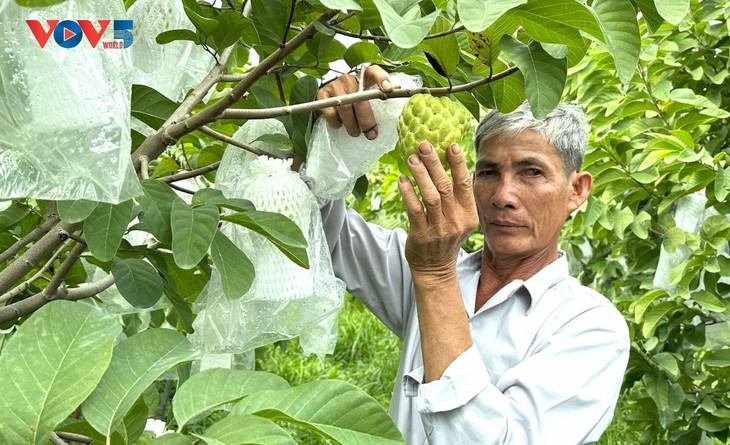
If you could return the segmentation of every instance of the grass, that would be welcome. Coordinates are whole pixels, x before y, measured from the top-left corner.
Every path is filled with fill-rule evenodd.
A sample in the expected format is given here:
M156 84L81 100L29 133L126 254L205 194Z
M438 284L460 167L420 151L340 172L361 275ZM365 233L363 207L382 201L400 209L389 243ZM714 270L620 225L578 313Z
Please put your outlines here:
M321 362L316 356L304 357L297 339L277 343L257 349L256 354L256 369L278 374L294 386L311 381L323 379L338 379L357 385L379 402L386 410L389 406L402 347L401 341L390 331L367 309L358 300L348 296L339 316L338 338L334 353Z

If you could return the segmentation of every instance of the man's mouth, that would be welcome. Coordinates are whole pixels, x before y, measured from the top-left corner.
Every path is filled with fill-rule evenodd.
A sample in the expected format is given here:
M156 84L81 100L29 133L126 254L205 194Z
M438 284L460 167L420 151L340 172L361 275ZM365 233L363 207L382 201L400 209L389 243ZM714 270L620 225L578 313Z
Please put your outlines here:
M497 227L506 229L523 227L525 226L516 222L504 220L491 220L490 219L489 224Z

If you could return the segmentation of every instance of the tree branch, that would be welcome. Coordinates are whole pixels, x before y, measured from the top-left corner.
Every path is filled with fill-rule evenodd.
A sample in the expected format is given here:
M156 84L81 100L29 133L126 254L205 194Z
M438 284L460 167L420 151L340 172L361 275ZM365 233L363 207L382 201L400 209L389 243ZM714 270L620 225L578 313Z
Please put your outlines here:
M310 112L321 109L374 99L384 99L403 97L409 97L421 93L439 96L471 90L506 77L518 71L517 67L513 67L494 75L477 81L451 87L399 89L386 93L378 89L374 89L295 105L263 109L228 109L219 116L222 119L262 119L283 116L298 113Z
M269 156L284 159L288 157L280 155L274 154L270 154L255 147L251 145L237 140L227 136L212 129L206 126L201 126L198 130L202 132L207 135L219 140L243 149L257 155L265 155Z
M73 265L75 263L86 248L86 244L77 243L66 258L47 286L41 293L45 297L49 299L53 298L57 290L60 286Z
M0 308L0 324L13 320L32 313L47 303L56 299L64 299L74 301L91 297L101 292L114 284L114 276L110 274L95 283L87 284L83 284L76 288L68 289L62 286L49 298L43 295L43 291L28 298L9 305L4 307Z
M21 249L29 244L38 240L42 236L50 231L52 226L59 222L59 217L55 214L51 214L43 224L37 227L0 254L0 263L1 263L15 256Z
M68 246L69 242L68 240L57 250L45 264L44 266L39 269L37 273L27 280L4 294L0 295L0 303L3 303L26 291L32 283L42 277L47 272L48 272L55 261Z
M184 136L206 124L216 120L225 110L242 97L259 78L266 74L269 69L277 64L308 40L316 31L315 23L319 21L326 22L337 14L337 11L330 11L320 16L315 22L309 25L284 45L275 51L245 75L244 79L239 82L226 96L214 104L181 122L175 123L173 119L169 119L171 125L162 127L157 133L147 138L135 152L133 158L135 169L139 169L141 156L145 155L151 160L156 158L164 151L166 147ZM217 82L217 75L210 79L211 85ZM218 75L222 73L225 65L219 64L220 68ZM178 111L174 115L179 115Z
M52 432L49 438L51 442L55 445L68 445L68 443L58 436L56 432Z
M200 176L217 169L220 165L220 161L219 161L204 167L193 170L182 172L172 175L159 178L158 180L165 183L170 183L194 177Z
M59 223L25 252L11 263L8 267L0 271L0 293L5 293L18 281L38 264L46 258L67 239L62 234L63 232L72 233L83 227L81 223L70 224L68 223Z
M324 25L338 34L363 40L382 41L392 42L392 39L386 36L372 35L365 35L351 32L347 30L337 27L332 24L326 24ZM448 30L436 33L425 36L423 40L427 40L442 37L465 30L464 26L459 26Z

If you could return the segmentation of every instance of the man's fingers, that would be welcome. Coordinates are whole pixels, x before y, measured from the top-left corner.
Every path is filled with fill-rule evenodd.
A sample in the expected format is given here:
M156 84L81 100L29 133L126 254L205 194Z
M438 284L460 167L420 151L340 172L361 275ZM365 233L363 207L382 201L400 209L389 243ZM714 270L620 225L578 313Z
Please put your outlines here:
M364 88L366 89L376 84L381 90L385 92L389 92L393 90L393 86L389 75L383 68L377 65L370 65L365 72L365 83Z
M473 201L472 180L471 176L467 168L464 155L458 144L454 143L449 146L447 155L453 178L453 189L454 195L457 200L462 206L471 205Z
M378 134L377 122L376 122L371 105L367 101L363 101L353 104L354 110L359 127L359 130L370 140L375 139Z
M419 230L423 228L427 225L426 217L422 203L419 199L414 187L409 178L405 175L401 175L398 182L398 187L403 200L404 206L410 222L411 230Z

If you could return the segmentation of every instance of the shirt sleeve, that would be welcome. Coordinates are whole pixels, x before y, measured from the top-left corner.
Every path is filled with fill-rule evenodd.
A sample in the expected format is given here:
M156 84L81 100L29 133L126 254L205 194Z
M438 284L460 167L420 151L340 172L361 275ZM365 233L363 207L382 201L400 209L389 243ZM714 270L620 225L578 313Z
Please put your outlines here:
M347 289L360 300L391 330L402 339L406 321L413 304L413 299L408 297L412 294L411 274L403 252L407 235L402 229L388 230L367 222L355 211L346 207L342 200L327 203L321 210L324 229L332 260L335 275L346 283Z
M430 445L453 444L456 437L460 445L471 444L489 445L506 444L581 444L596 441L611 421L628 360L630 345L626 323L617 311L599 307L580 314L551 335L521 362L498 377L495 384L491 383L488 367L475 345L462 353L446 370L439 380L423 384L423 371L420 367L404 377L405 395L417 397L417 405Z

